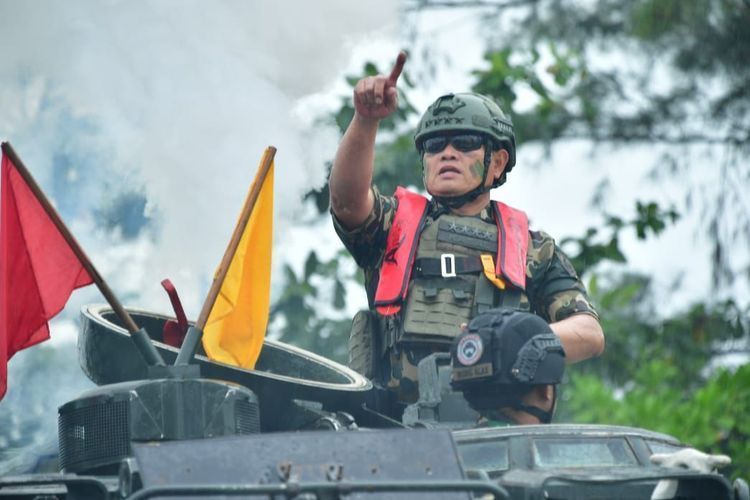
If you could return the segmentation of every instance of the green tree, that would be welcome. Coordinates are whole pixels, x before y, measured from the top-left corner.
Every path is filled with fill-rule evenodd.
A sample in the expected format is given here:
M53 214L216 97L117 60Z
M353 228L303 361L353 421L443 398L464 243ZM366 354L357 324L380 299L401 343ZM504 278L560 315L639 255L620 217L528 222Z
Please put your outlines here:
M714 285L731 283L734 278L727 248L738 243L750 244L750 213L744 196L750 187L750 167L746 160L750 149L750 66L746 62L750 56L750 5L744 0L654 0L574 2L551 0L511 2L468 2L483 7L485 32L493 34L484 57L485 66L476 70L474 90L496 97L512 115L520 144L538 140L548 145L561 141L579 138L612 145L635 145L670 146L654 159L653 171L658 181L667 183L683 179L692 171L705 172L702 191L707 183L717 188L707 195L694 188L685 192L685 209L691 208L698 200L706 230L713 244L712 260ZM518 96L523 89L534 96L534 105L520 108ZM446 6L447 2L426 0L415 5L419 10ZM741 264L746 273L750 262Z
M284 267L285 286L281 296L272 306L270 313L272 329L275 321L281 322L281 326L276 326L282 333L281 339L302 348L321 354L339 362L346 363L347 353L346 348L351 318L340 318L346 305L345 282L358 278L344 273L340 264L348 258L342 249L337 256L328 261L320 261L314 250L309 253L303 270L299 277L289 265ZM331 309L336 317L320 313L320 309ZM326 301L325 307L321 306L321 301Z
M564 394L563 412L580 423L608 423L642 427L676 436L684 442L703 451L728 455L733 458L732 471L734 477L750 478L750 428L746 416L750 410L750 365L746 364L734 371L722 369L714 373L695 390L678 391L674 389L692 381L686 380L686 371L673 362L657 359L653 359L639 364L638 374L622 397L616 397L610 387L595 375L573 374Z

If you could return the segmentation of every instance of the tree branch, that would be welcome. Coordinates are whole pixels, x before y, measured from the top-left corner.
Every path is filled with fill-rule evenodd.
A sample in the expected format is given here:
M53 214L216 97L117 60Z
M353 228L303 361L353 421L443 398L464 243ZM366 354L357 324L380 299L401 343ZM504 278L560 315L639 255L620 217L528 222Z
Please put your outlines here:
M483 8L490 7L498 9L512 8L534 4L539 0L508 0L504 1L482 0L417 0L404 9L410 11L445 8Z
M689 144L693 143L710 144L724 144L736 146L750 145L750 136L746 137L714 137L697 134L693 134L681 136L670 136L662 134L632 134L626 135L604 134L567 133L547 141L552 142L560 140L578 140L582 139L591 140L598 142L635 142L641 141L646 142L659 142L667 144ZM540 138L538 139L531 139L527 142L538 141L546 141Z

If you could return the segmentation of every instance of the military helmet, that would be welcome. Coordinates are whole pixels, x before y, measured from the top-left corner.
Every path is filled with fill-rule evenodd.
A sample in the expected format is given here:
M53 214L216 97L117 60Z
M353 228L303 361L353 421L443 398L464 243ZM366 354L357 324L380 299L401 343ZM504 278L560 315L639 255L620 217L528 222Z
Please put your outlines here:
M432 136L452 132L479 132L491 138L494 143L501 146L508 151L509 157L504 174L492 185L495 187L503 183L506 175L515 164L515 137L511 120L491 98L475 93L453 93L440 96L426 111L421 118L416 130L414 138L416 148L421 154L423 141Z
M477 315L454 341L451 350L453 367L452 382L454 389L463 391L471 406L478 410L517 405L521 397L535 385L558 384L562 381L565 367L565 354L559 339L545 321L535 314L509 309L496 309Z

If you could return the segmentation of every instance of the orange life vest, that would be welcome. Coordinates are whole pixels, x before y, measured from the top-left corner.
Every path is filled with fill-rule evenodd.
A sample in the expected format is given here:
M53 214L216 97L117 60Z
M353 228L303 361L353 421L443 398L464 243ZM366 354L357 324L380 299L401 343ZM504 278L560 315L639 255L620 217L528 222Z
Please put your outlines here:
M386 316L398 313L407 294L420 234L423 228L427 213L428 199L418 194L399 186L394 194L398 203L391 227L387 236L385 252L381 266L374 304L380 314ZM528 247L528 219L525 213L495 200L492 204L498 231L498 236L495 274L514 287L525 290L526 278L526 259Z

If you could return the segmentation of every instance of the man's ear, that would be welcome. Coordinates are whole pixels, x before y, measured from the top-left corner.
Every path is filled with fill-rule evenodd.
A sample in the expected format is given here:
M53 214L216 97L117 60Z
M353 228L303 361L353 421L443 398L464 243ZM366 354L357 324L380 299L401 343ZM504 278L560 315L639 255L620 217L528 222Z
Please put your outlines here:
M491 166L490 164L491 171L490 171L492 179L495 180L499 179L502 175L509 160L509 155L507 150L503 149L498 150L493 152L492 157Z
M545 385L537 385L533 386L532 392L536 401L543 402L552 402L555 396L554 391L554 387L550 384Z
M550 402L554 400L555 398L555 389L553 385L549 384L543 386L545 391L545 399Z

